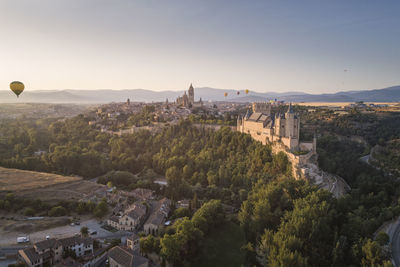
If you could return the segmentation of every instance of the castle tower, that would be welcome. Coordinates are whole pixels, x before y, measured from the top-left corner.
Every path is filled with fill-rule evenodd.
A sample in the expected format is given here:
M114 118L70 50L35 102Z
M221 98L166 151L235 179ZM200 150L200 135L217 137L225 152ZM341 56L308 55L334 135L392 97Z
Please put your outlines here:
M242 132L242 117L240 114L237 119L237 131Z
M194 89L192 85L191 83L188 91L189 99L189 103L194 104Z
M287 145L288 146L290 150L297 150L299 147L299 136L300 120L298 116L293 111L291 103L290 104L288 110L285 114L285 122L286 120L285 127L285 137L290 139Z
M298 120L296 115L293 111L291 103L290 102L288 110L285 115L286 122L285 125L285 136L288 137L294 138L298 138Z

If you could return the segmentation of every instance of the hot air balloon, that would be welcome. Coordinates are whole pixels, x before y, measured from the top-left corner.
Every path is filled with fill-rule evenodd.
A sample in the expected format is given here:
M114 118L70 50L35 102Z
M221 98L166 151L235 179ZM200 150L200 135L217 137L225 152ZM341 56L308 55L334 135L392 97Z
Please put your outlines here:
M248 88L247 90L246 88L245 93L248 94L249 92Z
M10 83L10 88L17 96L18 98L19 96L23 91L24 89L24 84L22 82L16 81L14 81Z
M226 91L224 94L225 98L229 95L228 94Z
M240 91L237 91L237 95L240 95Z

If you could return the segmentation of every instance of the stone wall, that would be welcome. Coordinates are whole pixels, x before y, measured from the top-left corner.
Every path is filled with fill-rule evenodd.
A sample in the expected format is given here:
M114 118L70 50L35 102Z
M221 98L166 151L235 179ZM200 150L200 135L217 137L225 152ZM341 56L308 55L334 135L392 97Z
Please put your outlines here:
M300 155L296 155L290 152L285 145L279 142L273 142L272 145L272 152L276 154L277 153L281 152L285 153L292 165L292 173L295 179L306 179L304 171L302 169L302 165L307 164L311 161L312 156L317 156L316 151L312 150L307 153L308 154Z

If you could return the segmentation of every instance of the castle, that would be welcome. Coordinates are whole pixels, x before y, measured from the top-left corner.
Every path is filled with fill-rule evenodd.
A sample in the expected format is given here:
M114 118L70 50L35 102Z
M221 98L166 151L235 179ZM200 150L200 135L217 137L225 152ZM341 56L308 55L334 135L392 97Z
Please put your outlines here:
M264 144L277 142L283 144L290 152L309 151L316 151L316 144L315 140L312 142L300 142L300 118L298 114L294 112L291 104L290 104L286 113L278 113L274 115L271 115L271 104L264 102L252 104L252 113L248 110L245 116L243 118L240 114L237 121L237 131L250 134L254 139L263 143Z
M199 102L195 102L194 99L194 89L191 83L190 86L188 90L188 95L185 91L183 96L177 98L176 100L176 104L187 108L200 107L204 106L203 105L203 103L201 97Z
M335 197L339 198L348 192L351 188L341 177L325 172L319 168L317 161L316 139L315 135L312 142L300 142L300 115L294 112L291 103L289 106L287 112L271 115L271 103L252 103L252 112L248 111L244 117L239 116L237 122L237 131L244 133L250 134L252 138L265 144L270 144L273 153L284 152L291 163L292 176L297 179L307 179L316 185L333 193Z

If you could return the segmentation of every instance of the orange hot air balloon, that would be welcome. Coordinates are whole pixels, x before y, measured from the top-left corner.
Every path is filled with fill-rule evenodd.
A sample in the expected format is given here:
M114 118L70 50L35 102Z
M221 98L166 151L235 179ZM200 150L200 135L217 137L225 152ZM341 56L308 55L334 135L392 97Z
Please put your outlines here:
M247 90L246 88L245 93L248 94L249 92L248 88Z
M228 94L226 91L224 94L225 98L229 95Z
M19 96L24 90L24 84L22 82L16 81L14 81L10 83L10 88L17 96L18 98Z

